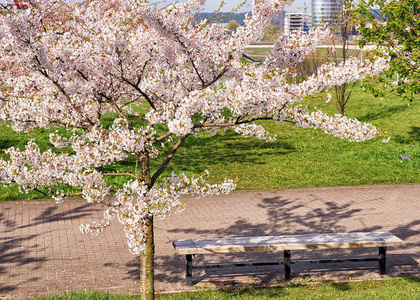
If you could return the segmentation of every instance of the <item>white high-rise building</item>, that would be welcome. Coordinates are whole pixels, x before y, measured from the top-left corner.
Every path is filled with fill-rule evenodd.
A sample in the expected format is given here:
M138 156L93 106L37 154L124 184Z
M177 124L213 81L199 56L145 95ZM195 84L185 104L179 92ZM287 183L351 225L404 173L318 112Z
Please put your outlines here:
M284 26L284 36L288 37L294 32L300 31L307 32L310 30L311 26L311 14L309 13L295 12L287 12L289 13L285 13Z
M315 26L319 24L325 24L330 22L343 10L344 0L312 0L312 6L311 4L312 12L312 26Z

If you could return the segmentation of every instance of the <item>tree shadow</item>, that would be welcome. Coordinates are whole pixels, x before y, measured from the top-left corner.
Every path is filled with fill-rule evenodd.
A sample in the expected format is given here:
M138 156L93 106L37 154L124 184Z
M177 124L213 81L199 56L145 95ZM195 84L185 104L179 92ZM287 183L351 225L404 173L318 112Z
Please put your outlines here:
M383 119L381 118L387 117L403 112L409 108L407 105L397 105L396 106L379 108L374 111L369 112L363 116L359 117L358 120L362 122L370 122L374 120Z
M50 233L44 230L40 231L34 227L47 223L63 223L70 220L84 217L91 215L92 209L91 205L81 205L73 208L58 212L59 207L54 203L42 210L37 215L33 215L26 211L29 207L30 203L19 204L26 206L19 208L4 207L0 213L0 230L3 236L0 240L0 274L6 275L2 277L11 279L1 282L0 293L5 294L12 293L28 285L32 282L36 282L43 279L35 275L39 273L37 270L44 268L46 262L51 259L42 254L45 250L43 244L38 242L39 239L43 240L42 235ZM19 217L27 214L31 217L26 220L26 225L14 220L23 220L27 217ZM29 274L22 274L23 270L28 270ZM10 232L16 233L11 237Z
M267 220L270 225L272 235L283 234L296 234L312 232L313 233L343 232L346 228L338 224L341 220L350 218L362 209L353 209L351 203L339 205L333 202L325 202L325 208L306 208L307 213L303 216L301 212L304 208L302 204L295 204L295 199L285 199L282 197L276 197L272 198L264 198L259 206L267 211L268 218ZM377 228L370 228L365 231L373 231L379 229L379 225ZM314 201L315 199L311 199L310 201Z
M256 206L265 211L267 217L265 222L256 223L243 219L235 220L232 225L225 227L222 222L218 228L207 229L203 226L178 226L167 230L168 233L181 239L190 237L195 238L241 236L254 236L283 235L311 233L352 232L351 227L342 225L344 220L352 220L363 210L354 206L352 202L341 204L330 202L322 202L322 207L315 207L310 204L317 200L312 194L306 202L295 199L284 197L266 197ZM284 275L283 266L251 267L212 269L193 271L193 284L208 282L216 283L217 287L229 286L239 278L241 282L250 276L261 284L266 285L275 282L284 282ZM365 275L366 271L377 273L378 262L350 262L348 263L330 263L318 265L312 264L305 264L293 265L292 272L292 277L301 278L306 274L317 277L328 276L340 276L343 281L349 276L355 278ZM230 253L225 254L197 255L193 264L216 263L229 263L249 261L255 262L262 261L283 261L283 251L274 252ZM177 255L174 250L174 255L157 255L156 260L157 269L165 269L162 273L156 272L156 280L185 286L185 256ZM360 248L293 251L292 259L349 258L366 256L371 257L377 255L377 248ZM388 271L392 271L398 266L413 266L418 265L411 254L388 254ZM419 234L418 226L420 221L414 221L403 226L392 229L391 232L404 239ZM383 225L365 226L362 231L368 232L377 231L383 231ZM166 276L170 273L171 277Z
M23 147L28 141L27 137L22 135L20 135L20 136L13 131L13 134L7 135L1 135L0 138L0 150L4 150L8 149L12 147L23 148ZM4 127L1 129L4 130Z
M337 290L342 291L347 291L351 290L351 288L349 284L350 283L344 282L333 282L331 283L332 287L333 287Z
M7 230L16 226L16 222L11 220L7 219L4 213L5 212L0 212L0 224L6 228ZM10 209L6 208L6 211Z
M128 270L126 274L128 275L124 278L123 277L124 280L128 279L138 281L140 280L140 256L137 256L131 260L127 263L125 265Z
M60 212L56 212L61 209L58 204L45 208L40 215L32 219L31 223L26 225L22 225L16 228L22 229L23 228L36 226L40 224L50 223L57 222L64 222L69 220L78 219L84 217L91 216L93 211L101 211L100 204L93 204L88 203Z
M27 248L22 248L21 245L26 244L30 241L36 239L37 235L33 235L17 237L4 237L0 243L0 274L7 274L8 270L7 265L13 265L13 268L19 268L25 266L30 265L32 271L38 270L41 266L41 264L46 262L47 258L44 256L39 256L31 250L38 248L36 244ZM2 282L0 289L0 293L8 293L18 289L27 283L37 281L39 277L32 277L22 282L19 274L9 274L10 282L17 282L9 285ZM12 277L18 277L15 281Z
M409 282L411 282L419 284L420 282L420 277L407 277L405 280Z
M186 140L173 159L168 167L165 171L166 173L171 172L176 168L181 171L186 171L196 173L203 173L205 166L229 164L237 163L238 164L245 164L262 165L266 163L266 156L281 156L298 150L293 145L287 141L279 140L270 143L254 138L248 138L245 142L245 138L238 142L238 138L242 138L238 134L231 132L227 132L222 136L218 136L211 138L191 138Z
M412 126L411 129L410 133L409 131L408 133L413 140L419 142L420 140L420 127L418 127Z

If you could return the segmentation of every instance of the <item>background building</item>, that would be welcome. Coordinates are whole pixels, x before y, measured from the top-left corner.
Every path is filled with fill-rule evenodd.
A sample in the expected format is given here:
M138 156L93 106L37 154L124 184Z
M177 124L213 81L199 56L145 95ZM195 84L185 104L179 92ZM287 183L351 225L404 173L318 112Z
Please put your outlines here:
M312 21L311 20L311 14L309 13L295 12L289 12L285 14L284 23L284 36L288 37L289 36L294 32L300 31L307 32L310 30Z
M311 9L312 7L312 26L315 26L319 24L323 27L322 25L330 22L343 10L344 0L312 0Z

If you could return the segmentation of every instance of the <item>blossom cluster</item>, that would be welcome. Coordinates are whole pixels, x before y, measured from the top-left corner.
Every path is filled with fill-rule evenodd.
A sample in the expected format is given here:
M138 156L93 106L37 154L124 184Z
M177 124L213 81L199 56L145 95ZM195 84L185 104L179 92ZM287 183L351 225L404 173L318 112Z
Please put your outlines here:
M153 188L149 189L145 183L137 180L132 180L124 184L124 187L117 192L115 196L116 199L104 213L104 220L100 223L87 224L87 223L81 225L81 232L86 233L99 234L110 225L113 219L117 217L124 227L128 242L130 252L134 254L139 254L144 248L144 231L145 221L147 216L155 216L163 218L167 217L172 212L179 212L185 207L181 200L181 196L187 194L192 194L198 197L206 197L230 192L235 189L235 185L232 180L226 179L224 183L211 185L206 183L202 176L198 176L189 178L184 174L178 176L173 173L171 177L167 178L163 184L157 184Z
M373 138L379 134L377 128L370 124L362 123L356 119L350 119L345 116L339 114L333 117L326 114L319 110L309 113L306 108L299 105L287 111L291 119L295 119L296 126L304 128L320 128L326 133L334 136L348 139L350 141L356 141L358 142ZM298 118L295 118L297 114Z

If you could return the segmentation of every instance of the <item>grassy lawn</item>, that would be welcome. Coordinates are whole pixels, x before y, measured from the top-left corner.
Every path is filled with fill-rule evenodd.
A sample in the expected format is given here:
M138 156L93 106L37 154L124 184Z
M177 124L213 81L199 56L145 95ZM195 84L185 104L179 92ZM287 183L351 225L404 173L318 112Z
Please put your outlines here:
M384 136L366 142L356 143L326 135L321 130L303 129L296 129L290 124L267 122L266 127L270 132L277 134L277 142L267 143L254 138L246 139L230 131L222 133L215 137L202 139L188 139L170 166L168 171L183 171L190 175L209 170L212 182L219 182L225 177L235 179L239 189L268 189L370 184L412 183L420 181L419 169L420 165L420 102L413 103L409 106L397 98L387 99L375 98L358 87L348 107L346 114L350 117L374 124L384 132ZM308 107L317 107L331 114L337 113L331 103L325 103L325 94L318 97L306 100ZM411 160L400 161L400 154L408 154L412 156ZM389 143L383 143L381 138L391 136Z
M158 295L156 298L160 300L182 300L215 299L219 300L238 299L316 299L420 299L420 278L396 278L394 279L379 281L369 281L336 283L302 284L288 284L279 287L257 288L227 289L211 291L209 290L199 290L195 292L175 294ZM78 299L87 300L117 300L140 299L135 296L126 296L95 292L93 293L85 293L76 292L62 296L55 296L47 298L38 298L38 300L74 300Z
M209 181L214 183L222 181L226 178L232 178L237 184L237 189L270 189L372 184L420 183L420 177L420 106L420 100L409 104L396 97L382 98L375 98L369 93L362 90L358 84L346 111L346 116L376 125L383 132L383 136L364 142L356 143L326 135L320 130L294 128L289 124L269 122L265 123L269 132L277 134L277 142L269 143L253 138L244 138L229 130L213 137L201 138L189 137L180 149L163 175L167 175L174 171L190 175L203 173L207 169L210 173ZM37 130L33 132L17 134L3 124L0 128L0 155L5 157L4 149L14 146L22 147L33 137L43 150L49 148L48 133L54 130ZM23 195L19 193L17 187L0 187L0 200L31 199L43 196L34 192ZM304 104L311 108L316 107L332 115L338 112L331 103L325 103L325 93L309 99ZM129 161L106 168L106 171L133 171L135 160ZM398 155L411 155L413 159L401 161ZM152 161L152 168L158 168L158 161ZM389 143L383 143L382 139L391 136ZM159 151L169 151L169 147Z

